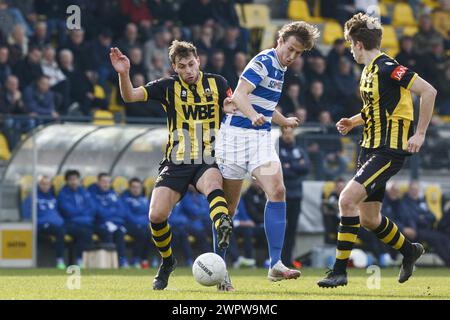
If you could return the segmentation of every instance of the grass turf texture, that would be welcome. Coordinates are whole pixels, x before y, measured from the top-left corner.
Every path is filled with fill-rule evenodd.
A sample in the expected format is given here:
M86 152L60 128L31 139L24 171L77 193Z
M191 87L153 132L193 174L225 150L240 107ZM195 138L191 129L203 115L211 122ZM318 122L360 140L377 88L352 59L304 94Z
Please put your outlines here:
M262 269L248 270L231 270L231 276L237 292L217 292L215 287L204 287L196 283L192 276L190 268L178 268L170 279L168 288L164 291L152 291L151 284L157 270L81 270L81 290L71 290L67 288L68 275L63 270L47 269L0 270L0 299L165 299L202 299L224 299L231 300L264 299L279 300L302 299L390 299L450 299L450 269L435 269L421 268L417 270L409 281L403 284L397 282L398 269L381 269L381 290L369 290L366 285L369 275L363 270L349 270L349 286L332 289L321 289L316 284L317 280L324 276L324 270L312 269L302 269L302 277L297 280L291 280L272 283L266 279L267 271Z

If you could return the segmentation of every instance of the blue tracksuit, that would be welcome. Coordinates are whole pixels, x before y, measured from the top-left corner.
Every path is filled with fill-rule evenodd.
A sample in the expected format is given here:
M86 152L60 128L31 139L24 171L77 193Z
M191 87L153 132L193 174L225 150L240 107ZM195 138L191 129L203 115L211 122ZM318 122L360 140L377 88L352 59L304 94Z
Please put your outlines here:
M40 190L38 190L37 195L38 206L37 209L38 222L38 226L41 226L47 224L59 227L64 225L64 221L59 212L57 205L57 200L51 191L47 193L44 193ZM32 213L32 197L30 194L25 200L22 205L22 213L24 219L31 219Z
M100 190L100 188L96 184L92 184L88 189L92 196L96 204L97 216L97 224L103 224L108 221L113 222L118 225L124 225L127 215L127 210L120 198L113 189L111 189L105 192Z
M96 210L95 203L92 198L92 197L88 191L82 187L78 187L74 192L68 186L64 186L61 190L58 196L58 206L62 215L65 219L67 223L86 226L93 226Z
M128 211L126 219L126 223L142 226L148 227L149 223L148 213L149 211L149 200L144 196L140 196L136 197L130 194L129 191L125 191L122 195L121 198L124 204Z

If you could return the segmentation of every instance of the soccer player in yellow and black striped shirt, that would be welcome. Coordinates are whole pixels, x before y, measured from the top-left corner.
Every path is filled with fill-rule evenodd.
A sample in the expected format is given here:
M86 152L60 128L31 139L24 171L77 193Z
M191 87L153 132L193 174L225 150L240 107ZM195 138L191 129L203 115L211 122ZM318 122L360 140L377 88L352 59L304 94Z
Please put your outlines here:
M400 170L406 157L419 151L424 141L427 128L431 119L436 94L436 90L428 83L415 73L380 51L382 28L378 20L365 14L358 13L345 23L345 39L351 42L352 53L357 63L365 65L360 82L360 89L363 105L361 112L349 119L341 119L337 124L338 131L345 135L354 127L362 125L363 131L356 175L347 185L340 196L339 205L341 220L339 226L335 265L326 277L318 282L319 287L335 287L347 284L346 266L360 226L372 231L382 241L402 253L403 259L399 277L400 284L407 281L412 274L415 262L425 251L420 243L411 243L399 230L396 224L380 213L386 182ZM411 91L420 97L420 110L416 130L413 129L415 123Z
M151 231L154 242L162 257L162 263L153 282L153 289L161 290L167 287L169 277L177 264L172 252L171 241L172 237L168 217L173 208L186 192L190 184L207 197L210 205L210 216L213 222L213 228L215 239L215 251L219 253L228 246L232 228L232 224L222 186L222 177L214 159L214 141L220 125L222 112L233 112L236 107L226 98L232 95L226 79L218 75L204 73L199 70L199 60L196 49L191 43L175 40L169 49L169 56L176 74L170 77L157 80L138 88L133 88L129 75L130 62L126 56L122 54L118 48L112 48L110 54L111 61L119 76L121 94L125 102L146 101L150 99L160 101L167 114L168 140L164 156L152 195L149 214ZM231 287L222 286L218 289L230 291Z

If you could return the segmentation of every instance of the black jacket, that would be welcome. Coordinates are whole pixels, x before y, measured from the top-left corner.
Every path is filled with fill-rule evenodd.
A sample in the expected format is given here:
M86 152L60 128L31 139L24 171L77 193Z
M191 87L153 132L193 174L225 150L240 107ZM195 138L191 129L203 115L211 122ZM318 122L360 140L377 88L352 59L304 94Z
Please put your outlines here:
M281 139L279 141L280 158L282 165L284 181L286 189L286 198L302 198L302 183L304 179L309 172L310 168L310 161L306 151L294 143L288 144Z

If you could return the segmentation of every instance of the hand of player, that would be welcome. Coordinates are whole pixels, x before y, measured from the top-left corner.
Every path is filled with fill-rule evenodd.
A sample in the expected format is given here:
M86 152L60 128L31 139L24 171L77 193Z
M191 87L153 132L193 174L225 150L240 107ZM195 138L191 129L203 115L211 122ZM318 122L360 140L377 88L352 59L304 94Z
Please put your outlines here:
M419 152L420 149L424 142L425 136L426 135L422 134L416 133L408 140L407 149L408 152L415 153Z
M110 49L110 59L112 64L114 68L117 73L121 74L129 72L130 66L130 62L127 56L121 53L121 51L116 47Z
M296 117L288 117L287 119L286 117L285 123L282 125L285 127L289 127L294 128L300 125L300 121L301 120Z
M263 125L266 121L266 120L263 114L258 113L251 119L252 121L252 125L255 126L259 126Z
M232 114L236 113L237 109L237 107L232 98L228 97L226 98L225 99L223 105L224 106L223 109L225 113Z
M351 119L347 118L343 118L336 123L336 127L340 134L345 135L350 131L352 130L353 126Z

